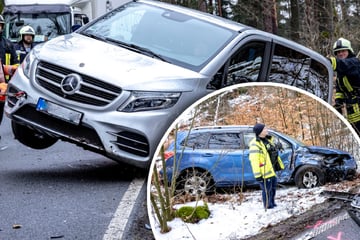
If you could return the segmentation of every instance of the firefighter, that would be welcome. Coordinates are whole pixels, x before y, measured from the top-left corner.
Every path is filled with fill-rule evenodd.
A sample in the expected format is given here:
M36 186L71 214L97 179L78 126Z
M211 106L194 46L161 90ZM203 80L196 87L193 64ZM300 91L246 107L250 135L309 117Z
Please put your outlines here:
M21 28L19 32L20 37L20 41L16 44L15 45L15 49L18 56L18 59L21 64L22 62L26 56L35 45L34 42L35 33L34 29L30 26L25 26Z
M11 76L15 71L19 63L14 46L11 41L2 36L3 31L5 26L5 21L2 15L0 15L0 53L1 67L6 69L3 70L4 73L10 73L5 75L5 84L9 81ZM1 124L3 116L4 105L4 101L0 101L0 124Z
M276 207L275 199L277 183L277 178L276 171L284 169L284 165L279 155L279 149L275 145L273 141L273 137L268 134L268 130L264 124L258 123L252 128L255 134L255 138L250 141L249 146L249 158L255 179L259 184L262 191L262 197L263 205L265 209L270 209Z
M358 134L360 133L360 60L356 57L352 48L349 40L343 38L339 38L333 45L333 52L336 57L330 57L331 64L334 70L337 74L336 81L335 106L334 104L335 109L345 116L355 129Z
M16 69L19 64L15 48L12 42L4 37L2 35L5 26L5 22L3 17L4 16L0 15L0 37L1 35L0 42L0 57L2 64L8 68L10 68L16 70ZM11 79L10 78L14 72L15 71L6 71L10 73L10 75L6 75L5 77L7 82Z

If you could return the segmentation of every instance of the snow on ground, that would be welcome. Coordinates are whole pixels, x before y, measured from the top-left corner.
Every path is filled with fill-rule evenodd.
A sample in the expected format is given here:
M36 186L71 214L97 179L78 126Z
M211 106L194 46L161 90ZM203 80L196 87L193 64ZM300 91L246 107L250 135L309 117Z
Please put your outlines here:
M170 240L191 239L222 240L240 239L258 234L262 228L274 225L294 215L298 215L304 213L314 205L324 202L326 198L319 195L324 189L328 190L347 191L345 186L332 185L332 187L326 186L310 189L299 189L295 187L278 188L276 198L277 208L265 210L262 206L261 197L261 190L245 191L242 204L238 199L239 194L233 194L231 198L226 201L214 203L207 202L211 213L210 217L195 224L189 223L184 223L180 218L176 218L167 224L172 228L170 232L164 234L160 233L160 227L154 216L151 217L153 232L156 240ZM191 206L200 205L204 202L191 202L186 204ZM180 208L185 204L176 204L174 208Z

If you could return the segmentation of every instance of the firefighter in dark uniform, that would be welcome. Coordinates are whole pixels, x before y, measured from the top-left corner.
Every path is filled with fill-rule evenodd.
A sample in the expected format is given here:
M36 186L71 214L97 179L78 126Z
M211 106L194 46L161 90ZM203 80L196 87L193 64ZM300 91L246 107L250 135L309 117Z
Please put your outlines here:
M26 56L31 50L35 45L34 42L35 33L34 29L30 26L25 26L21 28L19 32L20 37L20 41L16 44L15 45L15 49L18 56L19 62L22 63L22 62Z
M352 48L349 40L343 38L339 38L333 45L333 50L335 57L330 57L331 64L334 70L337 74L336 83L335 104L334 106L339 112L345 116L352 125L358 134L360 135L360 60L356 57Z
M14 46L11 41L2 36L3 31L5 26L5 22L3 17L4 16L0 15L0 54L1 66L4 70L5 67L6 69L7 70L3 71L9 74L5 75L5 82L9 81L11 76L15 71L19 64L19 63L16 52ZM5 101L0 101L0 124L1 124L3 117L3 113Z

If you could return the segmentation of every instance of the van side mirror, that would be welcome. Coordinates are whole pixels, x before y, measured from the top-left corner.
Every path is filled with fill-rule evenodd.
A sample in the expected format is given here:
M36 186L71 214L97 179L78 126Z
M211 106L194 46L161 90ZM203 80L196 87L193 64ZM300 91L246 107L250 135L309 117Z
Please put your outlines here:
M89 17L85 16L82 17L83 24L87 24L89 21Z

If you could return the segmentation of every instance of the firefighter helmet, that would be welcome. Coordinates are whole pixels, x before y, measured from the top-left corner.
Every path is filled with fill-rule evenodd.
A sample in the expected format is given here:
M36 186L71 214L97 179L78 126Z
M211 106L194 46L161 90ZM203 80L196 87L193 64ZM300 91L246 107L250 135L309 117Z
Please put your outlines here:
M354 52L351 46L351 42L348 40L343 38L339 38L334 44L333 47L333 51L336 56L336 52L342 50L347 50L351 52L353 55L354 53Z
M20 36L21 40L23 36L24 35L30 35L35 36L35 32L33 28L30 26L25 26L21 28L19 32Z

